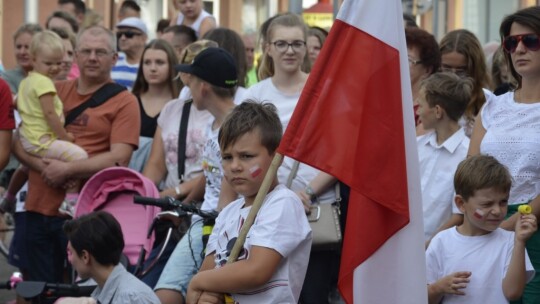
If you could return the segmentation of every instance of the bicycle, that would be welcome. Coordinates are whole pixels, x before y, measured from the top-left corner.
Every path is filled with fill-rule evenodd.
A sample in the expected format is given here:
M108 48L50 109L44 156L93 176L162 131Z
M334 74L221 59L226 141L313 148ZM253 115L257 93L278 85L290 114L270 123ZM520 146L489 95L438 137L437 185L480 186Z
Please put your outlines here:
M158 198L144 197L135 195L134 198L134 204L151 205L162 208L165 212L173 217L178 217L183 216L186 212L199 215L203 220L203 248L205 248L217 217L219 213L215 210L209 211L202 210L192 203L185 203L170 197Z

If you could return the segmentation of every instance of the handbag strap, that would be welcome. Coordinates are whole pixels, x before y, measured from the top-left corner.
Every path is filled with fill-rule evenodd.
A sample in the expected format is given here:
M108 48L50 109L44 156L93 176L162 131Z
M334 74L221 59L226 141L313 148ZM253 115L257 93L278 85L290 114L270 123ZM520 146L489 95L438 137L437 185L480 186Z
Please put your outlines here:
M94 92L90 98L75 108L71 110L65 119L64 127L70 124L81 114L88 108L94 108L99 106L103 104L111 98L115 96L126 89L125 87L120 85L116 83L110 82L112 83L107 83Z
M299 162L295 160L292 166L291 171L289 175L286 183L286 187L290 189L292 184L292 182L294 179L296 177L299 166Z
M296 176L299 168L300 162L295 160L292 166L291 171L287 179L286 186L286 187L290 189L292 184L292 182ZM335 183L335 202L339 205L342 199L341 197L340 190L340 185L339 181Z
M190 112L193 99L190 99L185 101L182 112L182 114L179 126L178 141L177 151L178 155L177 165L178 171L178 177L180 182L182 184L185 170L186 148L187 131Z

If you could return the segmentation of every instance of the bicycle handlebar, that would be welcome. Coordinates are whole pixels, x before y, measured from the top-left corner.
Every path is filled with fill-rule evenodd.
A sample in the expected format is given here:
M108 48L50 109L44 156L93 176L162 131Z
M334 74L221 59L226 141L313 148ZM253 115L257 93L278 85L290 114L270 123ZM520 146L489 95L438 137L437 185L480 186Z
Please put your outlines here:
M50 283L35 281L24 281L16 283L15 290L18 295L26 299L34 299L40 297L50 298L67 297L74 297L89 296L97 286L81 286L73 284Z
M148 205L156 206L161 208L165 210L170 210L179 209L184 212L188 212L196 214L200 216L205 219L215 219L219 213L216 211L204 211L192 204L188 204L170 197L158 198L146 197L135 195L133 199L135 204Z

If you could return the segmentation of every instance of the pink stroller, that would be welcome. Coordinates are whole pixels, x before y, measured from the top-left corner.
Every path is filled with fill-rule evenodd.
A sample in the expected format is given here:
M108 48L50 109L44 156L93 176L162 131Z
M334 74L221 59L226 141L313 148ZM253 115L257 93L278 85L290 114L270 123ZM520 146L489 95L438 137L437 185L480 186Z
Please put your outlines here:
M118 221L122 228L125 244L124 253L128 259L130 265L137 265L137 268L141 266L147 253L151 252L154 241L154 234L151 232L152 224L160 210L156 207L152 206L137 205L133 203L133 196L136 195L159 198L159 192L154 183L139 173L131 169L123 167L113 167L102 170L90 178L82 189L80 193L75 212L75 217L98 210L103 210L112 214Z

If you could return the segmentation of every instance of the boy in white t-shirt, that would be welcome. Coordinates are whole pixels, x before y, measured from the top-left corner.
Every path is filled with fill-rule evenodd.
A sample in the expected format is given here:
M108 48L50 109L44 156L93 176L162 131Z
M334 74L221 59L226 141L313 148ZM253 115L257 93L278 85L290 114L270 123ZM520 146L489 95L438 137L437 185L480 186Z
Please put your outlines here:
M273 105L246 101L235 108L222 126L218 138L222 156L222 165L225 179L242 198L233 202L223 209L217 219L206 249L206 257L198 274L194 276L188 288L187 303L215 302L220 300L224 293L230 293L236 303L297 303L306 271L311 247L311 230L304 213L303 205L297 195L283 185L278 184L277 175L273 176L272 184L253 225L249 231L237 262L226 264L227 260L273 159L281 138L282 132L281 124Z
M468 158L460 163L455 174L454 182L456 194L455 203L464 216L463 224L443 231L436 235L431 242L426 252L426 261L429 303L506 303L520 298L527 282L536 274L525 249L525 243L537 229L536 217L532 214L522 214L516 223L515 232L504 230L498 227L507 214L508 200L512 179L507 169L493 157L484 155L476 155Z
M418 137L417 142L421 183L425 242L429 240L443 224L447 223L452 215L452 206L454 191L452 182L455 171L459 163L466 157L470 141L458 122L462 116L471 98L472 84L468 79L462 78L453 73L443 73L434 74L422 81L421 86L417 113L425 129L432 130L426 134Z
M233 99L238 81L235 61L231 54L221 48L209 47L199 53L190 64L177 65L177 71L184 73L193 98L193 105L199 110L207 110L212 116L212 120L207 127L206 136L207 140L203 148L202 157L202 166L204 174L194 181L194 186L184 201L189 201L205 196L201 207L202 211L212 211L219 208L219 201L224 205L231 202L237 198L237 194L226 185L222 185L223 173L221 167L221 155L217 138L219 130L223 122L235 105ZM180 241L171 255L155 287L155 291L162 303L182 303L191 277L196 273L202 261L202 253L204 249L203 238L203 221L201 217L193 215L191 220L192 226Z

